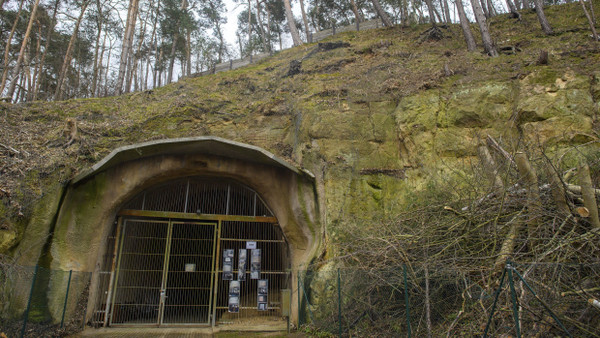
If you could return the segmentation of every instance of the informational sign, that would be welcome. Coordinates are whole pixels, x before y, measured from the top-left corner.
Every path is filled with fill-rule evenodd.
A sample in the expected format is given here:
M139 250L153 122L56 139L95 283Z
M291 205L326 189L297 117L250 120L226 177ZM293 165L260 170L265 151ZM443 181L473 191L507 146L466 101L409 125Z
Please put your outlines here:
M250 275L251 279L260 279L261 261L261 249L255 249L251 250L251 273Z
M246 244L246 249L250 249L249 250L253 249L257 249L257 242L255 241L247 241Z
M228 312L233 313L238 313L239 311L239 305L240 287L240 283L241 282L232 280L229 284L228 310Z
M226 249L224 250L223 251L223 280L233 280L233 265L234 253L234 249Z
M196 270L196 264L190 263L186 263L185 266L185 272L195 272Z
M259 311L267 311L268 309L268 280L259 280L258 283L257 302Z
M247 258L247 250L245 249L239 249L238 264L238 281L245 281L246 279Z

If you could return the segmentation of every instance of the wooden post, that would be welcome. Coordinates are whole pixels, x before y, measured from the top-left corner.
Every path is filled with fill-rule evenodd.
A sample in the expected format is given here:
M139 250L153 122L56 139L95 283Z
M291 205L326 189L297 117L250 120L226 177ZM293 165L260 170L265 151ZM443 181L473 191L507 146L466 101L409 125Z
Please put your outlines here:
M578 174L582 191L582 196L584 201L584 205L589 211L589 219L592 226L596 228L600 228L600 223L598 211L597 202L595 196L595 191L593 187L590 173L588 164L584 164L578 168Z
M479 154L485 171L488 176L488 178L494 182L494 188L497 192L504 188L504 184L498 174L497 166L486 145L482 143L478 148Z
M564 185L557 173L550 163L547 163L545 167L546 172L550 180L551 186L551 192L557 208L559 213L563 216L568 216L571 212L566 199L566 195Z
M538 217L540 216L541 206L540 195L538 181L535 171L531 166L529 162L526 154L522 152L518 152L515 156L515 161L522 181L526 186L528 192L527 207L529 216L528 225L529 237L533 237L538 223Z

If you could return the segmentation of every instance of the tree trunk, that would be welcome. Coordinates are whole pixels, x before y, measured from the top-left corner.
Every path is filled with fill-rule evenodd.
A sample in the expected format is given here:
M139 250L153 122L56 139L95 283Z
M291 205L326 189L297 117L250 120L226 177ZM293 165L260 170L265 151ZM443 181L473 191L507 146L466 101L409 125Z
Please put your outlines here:
M55 100L62 100L62 86L68 70L68 67L71 61L71 55L74 44L76 39L77 39L79 27L83 18L89 2L85 1L82 5L81 11L76 23L75 27L68 45L67 50L64 57L64 61L61 70L57 84L55 92Z
M291 7L290 0L283 0L284 2L286 18L287 18L289 28L292 36L293 43L294 47L302 44L298 30L296 26Z
M56 0L53 12L51 27L48 31L44 48L41 59L38 66L38 78L34 87L33 100L36 100L39 94L39 90L41 85L43 73L43 67L45 63L47 53L52 34L56 25L56 18L57 12L59 5L60 0Z
M521 20L521 15L518 10L517 6L515 4L512 0L506 0L508 6L511 14L516 18L519 20Z
M486 18L489 19L490 17L489 13L487 9L486 2L486 0L480 0L479 5L480 3L483 12Z
M175 62L176 50L177 43L179 39L179 28L180 22L177 22L176 26L176 30L173 37L173 41L171 51L170 61L168 73L167 84L172 82L173 78L174 62ZM181 7L183 11L187 10L187 0L182 0L182 4Z
M98 12L97 19L97 27L98 29L96 37L94 59L93 63L92 86L91 91L94 97L96 92L97 87L99 68L100 41L102 33L103 25L102 5L99 0L96 0L97 12Z
M102 81L102 70L104 58L104 54L106 50L106 43L107 35L105 32L103 39L98 62L98 70L97 68L98 77L96 81L96 85L95 90L93 93L93 96L96 97L100 96L100 92L99 88L101 87L100 85Z
M25 53L25 50L27 46L37 11L40 0L36 0L31 11L30 19L27 28L21 47L17 61L17 62L13 70L12 79L10 85L8 89L7 97L12 97L15 91L20 71Z
M38 20L38 31L36 44L35 57L36 61L34 67L34 72L32 78L30 78L29 86L27 96L27 101L32 101L33 99L36 82L38 75L38 65L41 59L41 41L42 33L41 26Z
M435 28L436 24L434 7L432 1L433 0L425 0L426 4L427 5L430 19L430 22Z
M587 9L583 0L579 0L579 1L582 6L584 12L588 20L594 39L597 41L599 40L599 37L595 28L595 21L590 15L590 14ZM592 4L590 0L590 4L592 7Z
M303 22L305 27L306 40L308 41L310 33L310 30L306 13L303 0L299 0ZM350 0L353 2L354 4L354 0Z
M580 183L582 190L582 195L584 202L584 206L588 209L589 213L589 220L591 224L594 228L600 228L600 222L599 215L595 193L592 183L588 164L584 164L578 168L578 174Z
M564 184L561 180L554 167L550 163L546 163L545 168L546 174L549 178L551 185L551 192L556 206L559 213L562 217L566 217L570 215L571 211L568 205L566 198L566 193L564 188Z
M11 43L18 24L19 19L22 11L24 0L21 0L19 6L16 17L8 37L5 48L3 59L3 68L2 79L0 85L0 94L4 92L5 87L9 69L9 60Z
M267 41L267 39L262 22L261 13L260 1L256 0L256 4L257 22L261 36L263 47L266 52L270 52L270 42Z
M156 33L158 21L160 10L160 1L157 1L157 7L155 17L154 16L153 28L151 36L151 46L149 51L146 57L146 71L145 78L144 89L147 89L148 85L148 81L150 64L150 60L151 50L155 53L154 55L156 60L157 54L157 40ZM157 75L153 72L153 78ZM154 86L154 78L153 80L153 88Z
M357 6L355 0L350 0L351 2L352 10L355 16L355 18L356 22L360 23L364 21L364 20L360 12L359 11Z
M525 153L519 152L515 154L515 160L519 172L520 180L526 187L528 199L527 198L528 221L528 237L534 239L537 237L537 227L539 223L538 221L541 214L542 209L540 196L538 179L534 169L531 166Z
M119 95L123 93L123 87L126 75L127 66L129 61L133 42L133 38L136 22L139 5L139 0L130 0L128 11L126 24L122 46L122 50L119 65L119 71L116 86L116 94Z
M497 57L498 54L493 44L487 25L486 18L483 12L478 0L471 0L472 7L475 15L476 20L479 26L485 51L492 57Z
M449 6L447 0L440 0L441 5L442 4L446 18L446 24L450 24L452 23Z
M493 183L495 191L501 191L504 189L504 185L500 176L499 175L497 166L486 145L483 142L478 148L480 158L487 176Z
M493 4L492 0L487 0L487 6L490 18L496 15L497 15L497 13Z
M192 64L191 57L191 30L188 28L186 28L186 36L187 34L186 41L187 41L186 46L187 44L186 51L186 60L187 62L186 71L187 77L191 75Z
M389 27L393 25L392 22L385 11L384 11L382 7L378 0L371 0L372 3L375 8L378 15L381 19L384 25L385 26ZM428 0L426 1L430 1L432 0Z
M253 47L251 43L252 31L252 19L251 12L252 14L251 5L251 0L248 0L248 28L247 26L248 33L247 56L251 56L253 52Z
M536 13L541 26L543 31L546 35L551 35L553 32L543 10L543 0L534 0L535 4Z
M472 33L470 29L470 24L466 16L463 5L462 0L455 0L456 6L458 13L460 23L467 46L468 51L472 52L476 50L477 46Z
M108 76L110 68L110 64L112 53L113 42L112 40L108 40L110 41L108 57L107 58L107 65L105 70L104 79L104 96L108 96Z

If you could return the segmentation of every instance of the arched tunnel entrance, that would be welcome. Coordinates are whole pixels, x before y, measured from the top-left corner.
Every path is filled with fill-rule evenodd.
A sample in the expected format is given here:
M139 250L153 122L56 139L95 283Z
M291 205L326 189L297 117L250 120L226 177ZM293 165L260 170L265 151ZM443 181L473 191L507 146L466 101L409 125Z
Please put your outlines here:
M91 283L77 282L70 285L72 293L89 294L85 314L85 322L94 327L121 326L226 326L243 330L298 319L298 296L290 289L299 282L293 272L303 269L319 252L323 235L314 174L293 166L261 148L215 137L208 136L154 141L121 147L73 179L65 189L57 213L54 234L50 248L53 257L52 270L92 271ZM61 297L60 277L55 276L47 295L52 308L64 308L64 301ZM77 302L67 303L68 312L77 308Z
M231 179L193 176L169 181L146 189L126 202L117 214L102 265L103 282L98 284L98 295L106 295L105 299L97 304L94 321L110 326L135 325L167 326L172 325L215 325L232 322L275 320L289 314L290 300L290 266L288 245L275 216L259 194L245 185ZM268 285L260 293L259 284Z

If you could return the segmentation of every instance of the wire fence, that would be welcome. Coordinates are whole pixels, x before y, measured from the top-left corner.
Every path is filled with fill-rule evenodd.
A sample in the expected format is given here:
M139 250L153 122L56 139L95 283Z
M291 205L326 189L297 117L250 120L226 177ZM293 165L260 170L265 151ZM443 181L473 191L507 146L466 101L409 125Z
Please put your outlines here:
M336 336L399 336L414 337L517 336L600 337L600 308L592 302L600 300L599 273L600 265L592 266L561 264L520 264L508 263L503 272L483 271L466 273L444 267L403 266L382 270L343 269L322 271L316 270L299 271L298 278L299 325L307 332Z
M380 28L384 26L381 19L373 19L362 22L356 22L355 24L336 27L334 23L332 23L332 28L327 29L309 34L307 43L316 43L330 36L345 32L354 31L361 31ZM269 53L260 53L256 54L252 54L247 57L228 61L213 65L213 67L207 70L191 75L191 77L198 77L236 69L247 66L253 63L255 63L272 55Z
M8 337L19 337L62 336L83 330L85 322L85 310L87 303L87 292L82 293L72 293L72 285L88 285L92 274L88 272L53 270L37 266L33 267L11 265L0 267L0 333L4 333Z

